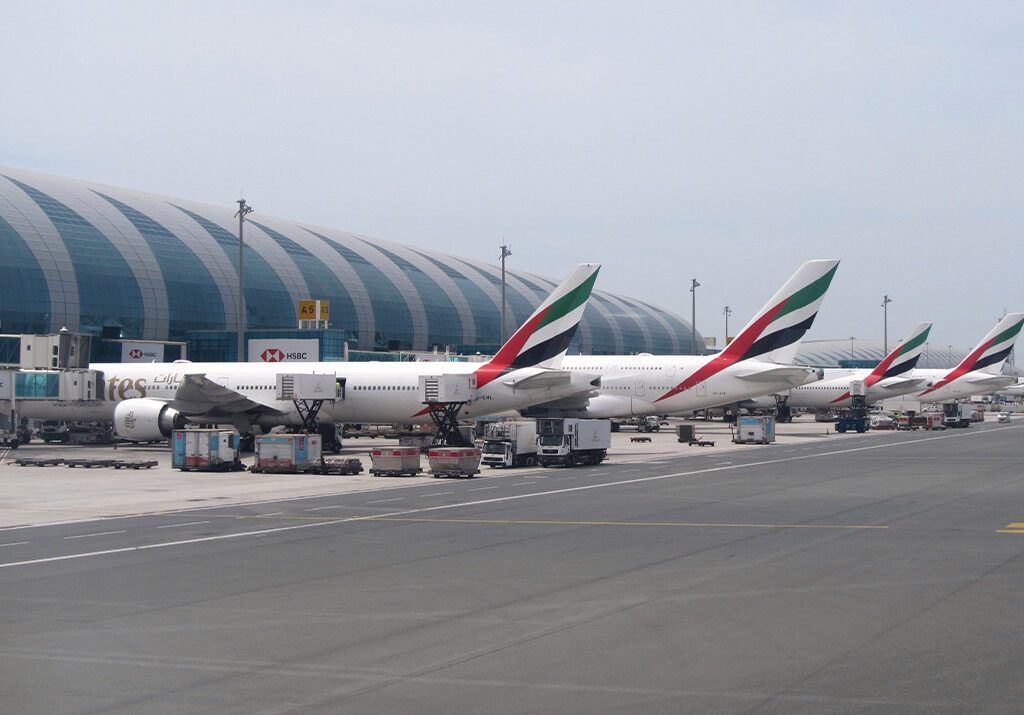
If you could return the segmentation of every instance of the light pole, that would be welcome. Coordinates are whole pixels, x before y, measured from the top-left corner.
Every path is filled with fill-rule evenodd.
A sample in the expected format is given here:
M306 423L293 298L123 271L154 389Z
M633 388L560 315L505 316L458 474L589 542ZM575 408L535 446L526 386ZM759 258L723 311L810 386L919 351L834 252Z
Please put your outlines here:
M733 312L727 304L723 309L723 313L725 317L725 334L723 344L723 349L728 346L729 341L728 336L728 323L729 317Z
M500 332L501 338L501 345L504 345L506 338L506 288L505 259L512 255L506 244L500 245L501 252L500 256L501 262L501 328Z
M245 362L244 335L246 326L243 259L243 228L245 216L253 211L252 207L248 206L244 197L237 200L240 208L236 214L239 220L238 236L239 240L239 253L238 268L239 290L237 325L237 362Z
M887 294L883 296L883 301L882 305L883 309L883 357L888 354L887 345L887 305L893 301L888 296Z
M696 349L695 334L696 336L695 319L695 289L701 285L695 278L692 278L690 290L691 294L691 354L697 354Z

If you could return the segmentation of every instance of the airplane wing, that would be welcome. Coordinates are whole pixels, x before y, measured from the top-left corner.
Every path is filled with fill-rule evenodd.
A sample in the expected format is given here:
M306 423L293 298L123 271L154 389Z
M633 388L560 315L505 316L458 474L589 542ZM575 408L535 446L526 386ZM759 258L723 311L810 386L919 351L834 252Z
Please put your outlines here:
M566 388L574 382L580 386L580 392L588 392L595 389L599 384L599 377L596 385L593 380L581 382L581 374L568 370L540 368L536 371L526 374L524 370L515 371L504 379L503 383L515 390L549 390L553 388Z
M249 415L261 413L283 414L280 410L255 400L211 380L204 374L188 374L183 376L183 380L170 404L176 410L187 416L207 416L231 421L237 416L245 414Z
M924 386L927 381L925 378L914 378L892 377L880 381L873 386L873 388L878 388L882 390L898 390L904 392L911 391L920 387Z
M820 374L812 368L790 365L773 365L771 366L757 366L747 370L735 372L736 378L752 382L786 382L792 385L797 386L820 379Z

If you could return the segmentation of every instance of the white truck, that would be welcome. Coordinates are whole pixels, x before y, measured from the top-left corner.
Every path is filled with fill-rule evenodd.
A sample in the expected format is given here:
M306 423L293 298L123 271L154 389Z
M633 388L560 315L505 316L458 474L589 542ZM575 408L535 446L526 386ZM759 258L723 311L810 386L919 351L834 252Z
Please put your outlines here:
M596 465L605 459L610 444L611 420L567 418L542 418L537 420L538 446L538 461L543 466L557 465L572 466L579 464L586 465Z
M485 428L482 461L491 467L509 467L532 466L536 464L538 454L536 421L521 421L497 422L487 424Z

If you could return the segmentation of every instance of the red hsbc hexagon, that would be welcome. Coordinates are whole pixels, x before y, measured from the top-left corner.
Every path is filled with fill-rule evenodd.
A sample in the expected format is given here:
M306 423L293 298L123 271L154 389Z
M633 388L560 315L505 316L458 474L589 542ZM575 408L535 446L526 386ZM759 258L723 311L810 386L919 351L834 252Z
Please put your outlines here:
M278 362L283 360L284 356L283 352L281 350L272 348L264 350L261 354L261 359L266 362Z
M136 348L130 350L129 354L132 359L140 359L143 355L143 350Z

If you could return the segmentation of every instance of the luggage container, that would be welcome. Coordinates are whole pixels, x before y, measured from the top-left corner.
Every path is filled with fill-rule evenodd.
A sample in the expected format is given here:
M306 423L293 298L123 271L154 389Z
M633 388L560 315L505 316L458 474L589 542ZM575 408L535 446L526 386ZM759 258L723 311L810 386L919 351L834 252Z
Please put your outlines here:
M321 437L317 434L276 434L258 437L256 441L256 462L251 471L257 472L292 473L304 472L319 464L321 456Z
M191 429L187 430L175 430L172 436L172 467L187 471L230 471L244 468L238 458L239 444L239 434L231 430L209 429Z
M767 444L775 441L775 419L771 416L739 416L732 442L739 444Z
M480 472L480 464L482 456L481 448L469 447L439 447L430 449L428 455L428 461L430 468L430 473L435 477L471 477Z
M397 447L389 447L375 448L370 451L371 463L370 474L377 476L415 476L421 471L420 456L420 449L415 446L401 446Z

